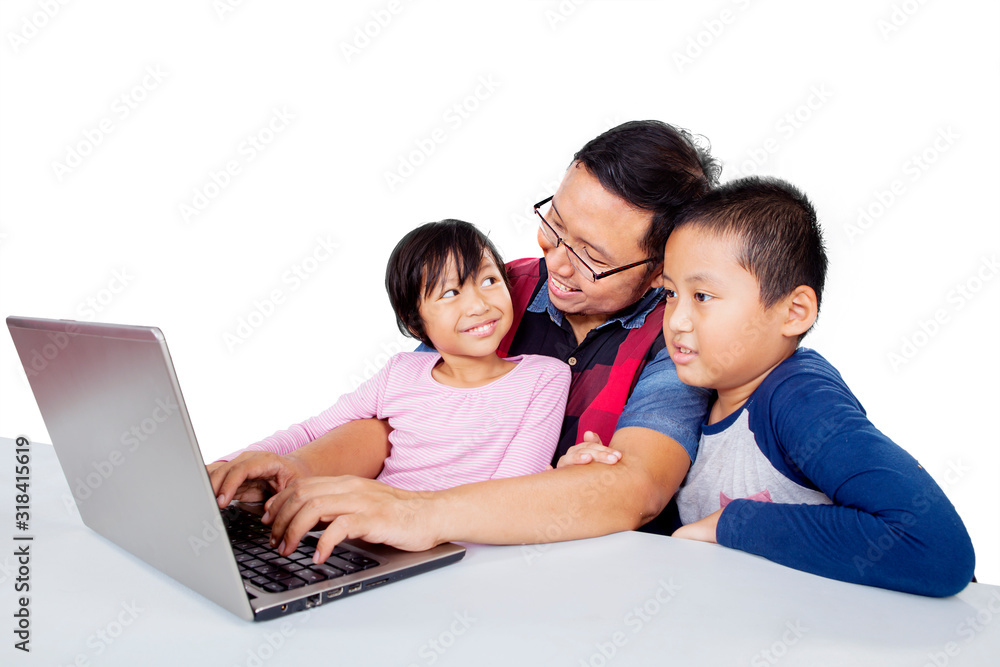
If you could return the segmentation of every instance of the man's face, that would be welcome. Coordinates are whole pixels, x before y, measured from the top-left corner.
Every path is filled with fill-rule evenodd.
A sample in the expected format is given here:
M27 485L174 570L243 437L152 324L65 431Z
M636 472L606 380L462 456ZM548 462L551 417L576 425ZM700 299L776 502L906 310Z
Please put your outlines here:
M582 164L576 163L571 166L550 203L540 211L559 236L575 250L586 263L598 273L644 259L646 252L639 246L652 221L652 213L634 208L620 198L608 192ZM549 275L547 287L550 300L560 310L569 315L610 315L634 303L650 288L660 285L660 267L648 275L648 265L638 266L593 282L570 262L567 249L560 247L556 248L538 230L538 242L543 252Z

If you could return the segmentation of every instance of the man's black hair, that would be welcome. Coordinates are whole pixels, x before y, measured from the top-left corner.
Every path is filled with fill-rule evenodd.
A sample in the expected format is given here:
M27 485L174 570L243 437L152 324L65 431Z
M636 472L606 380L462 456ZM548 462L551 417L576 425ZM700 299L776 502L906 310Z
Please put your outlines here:
M667 237L672 229L674 219L684 206L707 192L717 183L721 167L710 155L708 149L699 145L688 131L654 120L626 122L605 132L587 143L574 157L573 162L582 164L594 175L605 189L634 207L653 213L652 224L639 245L649 257L661 258Z
M429 296L445 277L444 273L450 259L454 258L460 284L475 275L487 254L494 261L504 282L509 286L509 281L500 253L486 235L470 223L453 219L446 219L441 221L423 224L405 235L392 251L386 269L385 286L401 332L408 337L413 337L430 347L434 347L427 335L419 312L420 300Z

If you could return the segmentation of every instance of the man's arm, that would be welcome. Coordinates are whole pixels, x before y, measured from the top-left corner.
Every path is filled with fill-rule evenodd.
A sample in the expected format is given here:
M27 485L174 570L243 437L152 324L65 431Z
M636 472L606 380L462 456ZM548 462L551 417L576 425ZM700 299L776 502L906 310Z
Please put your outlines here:
M344 538L361 538L410 550L423 550L447 541L466 541L497 544L515 544L549 542L590 537L636 528L658 515L676 491L691 464L687 451L669 437L650 429L633 427L617 430L611 444L625 455L616 466L576 466L520 477L486 481L437 492L412 492L395 489L376 482L354 478L313 478L297 480L268 501L265 522L272 522L272 540L286 556L317 522L331 522L316 551L321 560Z
M540 543L592 537L637 528L656 517L674 495L687 472L690 462L687 452L675 441L654 430L631 427L616 431L610 445L623 453L622 460L615 465L574 466L524 477L467 485L442 492L435 521L442 541L467 541L500 544ZM490 514L484 519L484 509Z

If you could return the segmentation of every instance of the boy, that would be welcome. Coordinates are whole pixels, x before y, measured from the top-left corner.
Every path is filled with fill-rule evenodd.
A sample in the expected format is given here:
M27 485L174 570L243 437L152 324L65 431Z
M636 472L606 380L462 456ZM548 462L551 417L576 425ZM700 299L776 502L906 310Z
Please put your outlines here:
M663 331L680 379L687 384L717 390L693 465L677 497L682 526L673 536L716 543L754 553L788 566L835 579L931 596L947 596L960 592L973 577L974 555L970 538L954 508L927 472L910 456L875 428L836 370L819 353L797 346L818 315L828 262L812 204L796 188L776 179L748 178L725 184L691 206L678 220L666 244L663 276L667 302Z

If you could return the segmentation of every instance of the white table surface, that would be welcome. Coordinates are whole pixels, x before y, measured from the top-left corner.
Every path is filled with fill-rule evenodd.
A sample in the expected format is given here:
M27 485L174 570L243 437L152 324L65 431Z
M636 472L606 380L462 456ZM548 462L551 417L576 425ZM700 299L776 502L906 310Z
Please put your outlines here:
M0 665L213 665L259 667L266 665L553 665L584 666L669 664L688 665L1000 665L1000 587L973 584L953 598L931 599L823 579L722 547L636 533L549 545L500 547L469 545L466 557L455 565L271 622L244 622L90 531L81 522L51 446L32 443L31 528L26 534L14 528L14 441L0 438L0 541L0 617L4 618ZM14 535L31 534L31 654L14 649L15 578Z

